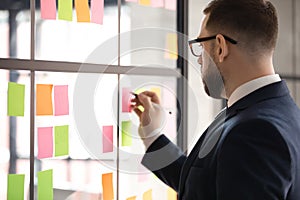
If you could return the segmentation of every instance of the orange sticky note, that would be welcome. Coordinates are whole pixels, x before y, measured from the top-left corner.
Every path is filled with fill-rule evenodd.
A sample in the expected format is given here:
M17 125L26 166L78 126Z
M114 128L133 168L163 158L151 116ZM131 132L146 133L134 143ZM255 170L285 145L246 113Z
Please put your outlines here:
M105 173L107 174L102 174L102 179L103 195L103 200L112 200L114 199L113 184L113 173Z
M177 194L173 189L169 187L167 192L168 196L168 200L177 200Z
M152 189L151 189L147 191L143 194L143 200L152 200Z
M136 200L136 196L131 196L133 197L129 197L125 200Z
M41 14L41 18L44 19L56 19L56 0L40 0Z
M166 37L166 49L165 58L175 60L177 60L178 56L178 49L177 38L177 34L175 33L168 33Z
M104 0L91 0L91 22L99 24L103 24L104 8Z
M75 4L77 17L77 21L80 22L90 22L90 14L89 9L88 0L75 0Z
M52 96L52 91L53 85L48 84L37 84L36 89L36 115L53 115Z
M139 4L144 6L148 6L151 5L151 1L149 0L139 0Z

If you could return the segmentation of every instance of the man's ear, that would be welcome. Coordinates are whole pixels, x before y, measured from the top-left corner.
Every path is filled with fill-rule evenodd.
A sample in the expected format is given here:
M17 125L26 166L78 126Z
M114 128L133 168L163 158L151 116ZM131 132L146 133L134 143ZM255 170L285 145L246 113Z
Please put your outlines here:
M227 56L228 56L229 52L228 46L226 41L223 35L219 34L216 36L217 48L217 54L218 60L220 63L224 61Z

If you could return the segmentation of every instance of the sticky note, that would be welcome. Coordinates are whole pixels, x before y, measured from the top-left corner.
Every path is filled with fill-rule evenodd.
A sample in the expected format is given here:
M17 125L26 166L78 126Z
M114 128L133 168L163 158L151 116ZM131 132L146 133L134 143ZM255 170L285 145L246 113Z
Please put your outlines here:
M169 187L167 192L168 200L177 200L177 194L173 189Z
M131 101L130 103L131 99L132 96L130 92L132 91L131 88L122 88L122 112L131 112L131 106L130 108Z
M134 196L126 198L126 200L136 200L136 196Z
M52 157L53 155L53 127L40 127L42 128L38 128L38 154L37 158L39 159Z
M132 144L131 129L131 121L122 121L122 146L131 146Z
M88 0L75 0L75 5L77 18L77 22L90 22L90 13L89 9Z
M147 90L144 88L139 88L134 91L136 94L139 94ZM138 106L138 107L143 113L144 109L143 106Z
M154 87L149 90L153 92L155 93L156 93L156 94L161 101L161 88L157 87Z
M139 88L134 91L136 94L139 94L147 90L145 89L147 88Z
M67 125L63 126L55 126L55 156L64 156L69 154L69 136L68 130L69 132L69 126Z
M91 22L99 24L103 24L104 8L104 0L91 0Z
M37 84L36 89L36 114L39 115L53 115L52 96L52 91L53 85L49 84Z
M72 21L73 13L72 14L73 10L73 0L58 0L58 19L62 20L71 21Z
M113 150L113 126L103 126L103 131L102 129L103 135L103 153L112 152Z
M149 0L139 0L139 4L144 6L148 6L151 5L151 1Z
M25 175L23 174L8 174L7 185L7 200L24 200L24 185Z
M69 107L68 90L68 86L66 85L62 85L58 86L54 86L54 104L55 112L54 110L55 116L64 115L68 115L69 113Z
M41 14L41 18L44 19L56 19L56 0L40 0Z
M176 0L165 0L165 8L169 10L174 10L175 12L176 8Z
M151 189L147 191L143 194L143 200L152 200L152 189Z
M164 1L162 0L151 0L151 6L154 7L163 7L164 5Z
M9 82L8 85L7 104L8 104L7 108L7 112L8 116L24 116L24 109L25 91L25 85L19 84L13 82Z
M105 173L107 174L102 174L102 179L103 195L103 200L112 200L114 199L113 184L113 173Z
M38 193L38 200L53 200L53 170L51 169L52 170L41 171L37 173L38 179L38 189L37 187Z
M166 47L165 58L175 60L178 58L178 49L177 38L177 34L175 33L168 33L166 37Z

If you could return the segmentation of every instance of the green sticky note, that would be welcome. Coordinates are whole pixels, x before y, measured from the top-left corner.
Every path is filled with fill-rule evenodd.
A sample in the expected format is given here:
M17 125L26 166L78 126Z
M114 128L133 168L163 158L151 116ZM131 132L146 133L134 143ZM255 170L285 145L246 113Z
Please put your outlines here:
M23 174L8 174L7 194L7 200L24 200L24 185L25 175Z
M19 84L13 82L9 82L8 85L8 92L7 99L8 105L7 112L8 116L24 116L24 108L25 90L25 85Z
M69 138L68 134L69 130L69 126L67 125L63 126L57 126L53 129L55 129L55 156L62 156L69 155Z
M53 171L52 169L50 170L42 171L38 172L38 200L53 200Z
M62 20L72 21L73 11L73 0L59 0L58 3L58 17L61 21Z
M131 146L132 144L131 129L131 121L123 121L122 124L122 146Z

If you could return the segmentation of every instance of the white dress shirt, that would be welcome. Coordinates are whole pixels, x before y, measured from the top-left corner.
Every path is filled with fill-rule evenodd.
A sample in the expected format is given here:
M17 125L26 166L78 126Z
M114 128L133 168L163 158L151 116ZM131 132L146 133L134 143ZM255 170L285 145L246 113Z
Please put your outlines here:
M245 83L238 87L231 95L228 100L227 105L229 107L231 106L239 100L244 97L256 90L263 87L273 83L281 81L281 79L278 74L272 74L274 75L269 75L258 78Z

